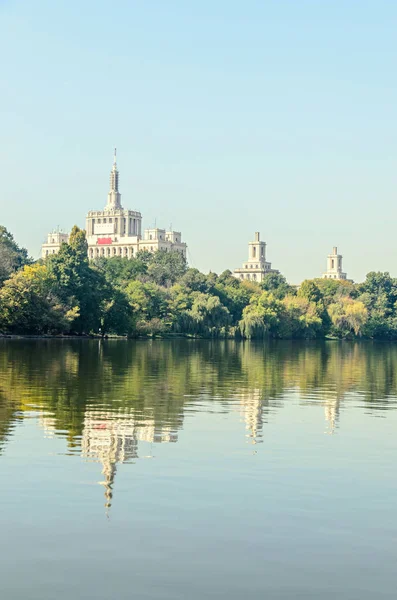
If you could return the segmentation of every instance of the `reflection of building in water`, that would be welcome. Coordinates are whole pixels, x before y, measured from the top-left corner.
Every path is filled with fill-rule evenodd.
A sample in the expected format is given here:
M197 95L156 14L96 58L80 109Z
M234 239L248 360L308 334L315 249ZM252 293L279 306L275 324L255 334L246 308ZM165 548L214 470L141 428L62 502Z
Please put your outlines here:
M340 399L339 397L335 398L330 398L326 400L324 405L325 419L329 424L329 428L328 433L333 434L336 427L339 419Z
M105 505L107 509L111 507L112 493L117 463L122 463L138 458L138 442L160 443L177 441L177 435L169 426L157 426L153 419L137 420L134 411L130 409L115 411L100 411L93 408L87 408L84 419L84 426L81 444L83 457L101 462L103 466L102 472L104 476L103 484L105 488Z
M42 428L43 428L45 436L45 438L51 438L55 437L57 429L56 426L56 421L54 417L50 416L46 413L40 413L39 418L39 423Z
M244 420L246 425L247 435L250 439L252 444L255 444L261 441L263 424L263 409L262 394L260 390L250 390L249 393L241 391L238 395L240 399L240 413Z

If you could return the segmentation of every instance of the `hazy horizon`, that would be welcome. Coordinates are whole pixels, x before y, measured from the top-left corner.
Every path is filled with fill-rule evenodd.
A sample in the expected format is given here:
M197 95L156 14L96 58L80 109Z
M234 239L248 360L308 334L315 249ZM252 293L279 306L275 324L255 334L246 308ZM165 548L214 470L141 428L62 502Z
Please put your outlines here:
M397 243L394 235L397 139L395 70L397 3L381 0L360 4L336 1L326 7L312 0L226 2L159 0L144 3L120 0L113 6L101 0L95 2L0 0L3 66L0 101L3 118L1 155L3 194L1 222L36 259L47 233L58 226L68 231L75 224L84 227L87 211L105 207L113 150L117 146L123 207L141 210L144 228L154 225L179 229L188 245L189 264L202 270L219 272L240 267L247 257L247 244L257 230L267 243L267 259L293 283L322 275L328 254L335 245L344 257L343 267L349 277L360 282L370 270L388 271L397 277L394 261Z

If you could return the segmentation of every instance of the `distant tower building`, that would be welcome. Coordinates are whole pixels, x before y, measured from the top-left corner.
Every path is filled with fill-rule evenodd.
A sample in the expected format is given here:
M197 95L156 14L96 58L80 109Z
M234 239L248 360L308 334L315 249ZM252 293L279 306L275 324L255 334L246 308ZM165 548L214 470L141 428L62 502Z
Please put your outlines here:
M342 271L342 255L337 253L337 247L333 247L332 253L328 255L327 262L327 272L323 273L322 278L325 278L341 280L347 280L347 274Z
M119 190L119 174L116 161L116 149L115 149L112 169L110 175L110 187L107 198L107 203L103 210L93 210L88 212L86 219L86 235L88 246L88 258L93 259L100 257L111 257L115 256L128 257L134 257L138 251L145 250L152 252L160 250L167 251L178 251L186 258L186 243L182 242L181 232L156 228L146 229L142 237L142 216L139 211L124 209L121 203L121 194ZM42 258L58 252L63 241L68 242L68 235L59 233L54 234L50 233L48 237L48 242L42 246Z
M254 241L249 242L248 260L244 263L242 268L238 268L233 271L233 274L236 278L250 280L258 282L262 282L265 275L272 272L276 274L280 272L271 268L271 263L266 262L266 244L264 241L260 241L260 233L255 231L255 237Z
M139 241L141 236L142 224L142 217L140 212L131 210L125 210L121 204L121 195L119 191L119 173L117 169L116 156L116 151L115 149L113 165L110 175L110 187L107 199L107 203L104 210L95 210L89 211L86 220L86 233L88 245L88 254L91 259L101 256L109 257L114 256L124 256L131 257L135 255L139 248Z

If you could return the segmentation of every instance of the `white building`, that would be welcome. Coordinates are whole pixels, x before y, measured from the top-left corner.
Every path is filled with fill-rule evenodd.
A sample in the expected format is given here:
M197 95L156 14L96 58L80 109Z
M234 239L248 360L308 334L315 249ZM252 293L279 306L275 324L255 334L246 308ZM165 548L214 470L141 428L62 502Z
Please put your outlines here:
M243 264L242 268L238 268L233 271L233 274L236 278L250 280L258 282L262 282L266 274L271 273L278 273L279 271L271 268L271 263L266 261L266 244L264 241L260 241L260 233L255 231L255 240L250 242L249 243L248 260Z
M62 243L67 243L69 238L69 234L58 231L55 231L48 234L47 238L47 242L42 245L42 252L41 254L43 259L50 255L58 252L60 248Z
M322 274L322 278L334 279L341 280L347 280L347 274L342 271L342 255L338 254L337 247L333 247L332 253L328 255L327 260L327 271Z
M115 150L113 166L110 175L110 187L105 208L101 210L93 210L88 212L86 219L86 234L88 246L88 254L89 258L120 256L132 258L139 250L146 250L153 253L158 250L171 251L178 251L186 258L186 243L181 241L181 233L158 228L146 229L142 237L142 216L140 212L134 210L124 209L121 203L121 194L119 190L119 173L117 169ZM42 258L59 251L62 241L68 241L54 238L54 242L49 248L48 243L42 245ZM49 234L48 239L52 238L53 234Z

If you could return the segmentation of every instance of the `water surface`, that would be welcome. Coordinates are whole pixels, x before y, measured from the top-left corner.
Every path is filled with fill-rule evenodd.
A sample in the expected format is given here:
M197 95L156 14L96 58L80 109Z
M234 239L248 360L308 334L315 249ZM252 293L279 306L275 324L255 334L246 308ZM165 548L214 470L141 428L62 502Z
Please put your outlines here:
M313 599L370 600L396 597L397 527L397 345L335 342L313 343L282 342L267 344L178 340L174 341L0 340L0 553L0 597L5 600L128 599L150 600L255 599Z

